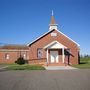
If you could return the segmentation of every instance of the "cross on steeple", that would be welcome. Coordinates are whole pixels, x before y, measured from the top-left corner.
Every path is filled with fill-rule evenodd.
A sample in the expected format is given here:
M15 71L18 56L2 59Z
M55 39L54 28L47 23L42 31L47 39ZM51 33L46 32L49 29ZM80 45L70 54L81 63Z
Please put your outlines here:
M54 14L52 9L52 11L52 17Z

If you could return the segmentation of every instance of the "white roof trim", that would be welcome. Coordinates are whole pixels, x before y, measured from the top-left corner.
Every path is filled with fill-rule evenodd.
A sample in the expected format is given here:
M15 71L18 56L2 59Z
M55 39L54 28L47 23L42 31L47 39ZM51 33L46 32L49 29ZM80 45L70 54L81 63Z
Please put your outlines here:
M49 31L45 33L36 39L32 41L32 42L27 44L27 46L28 46L34 42L42 37L52 31L54 30L49 30Z
M27 44L27 46L28 46L34 42L42 37L50 32L54 30L55 29L51 30L45 33L30 43ZM79 44L70 38L60 31L59 30L55 30L57 31L63 35L70 40L79 46L81 46Z
M44 47L44 49L48 48L51 49L49 48L56 48L55 49L60 48L67 48L67 47L57 41L54 41L50 43ZM57 46L55 47L54 46L54 44L57 44Z
M70 40L79 46L81 46L79 44L66 35L60 31L59 30L55 30L57 31L63 35Z

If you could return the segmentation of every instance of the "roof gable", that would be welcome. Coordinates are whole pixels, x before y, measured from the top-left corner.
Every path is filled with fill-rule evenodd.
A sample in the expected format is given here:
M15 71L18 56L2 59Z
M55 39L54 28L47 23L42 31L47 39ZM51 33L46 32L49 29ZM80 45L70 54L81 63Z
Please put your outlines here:
M33 44L45 36L54 31L55 29L52 30L47 32L42 35L30 43L27 44L27 46L29 46ZM56 30L56 31L60 33L68 39L74 43L78 46L81 46L79 44L66 35L60 31L58 30Z

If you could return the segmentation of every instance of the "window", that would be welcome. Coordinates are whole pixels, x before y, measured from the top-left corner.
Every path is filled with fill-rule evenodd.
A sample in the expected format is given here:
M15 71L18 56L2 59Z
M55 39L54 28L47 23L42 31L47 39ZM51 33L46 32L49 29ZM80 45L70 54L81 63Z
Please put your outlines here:
M51 36L56 37L57 35L57 33L51 33Z
M21 57L24 57L22 58L27 59L27 53L23 51L20 51L19 53Z
M25 60L26 58L26 54L24 52L23 57Z
M5 59L9 59L9 54L7 52L5 55Z
M43 55L42 48L38 48L37 51L37 55L38 59L42 58L42 53Z

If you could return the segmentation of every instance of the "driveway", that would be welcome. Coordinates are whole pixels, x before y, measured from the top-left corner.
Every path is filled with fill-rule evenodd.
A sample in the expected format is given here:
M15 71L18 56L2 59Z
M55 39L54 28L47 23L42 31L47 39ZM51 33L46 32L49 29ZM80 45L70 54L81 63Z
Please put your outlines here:
M74 69L76 70L53 70L37 71L6 71L0 72L0 90L90 90L90 69L82 69L84 70L78 69Z

